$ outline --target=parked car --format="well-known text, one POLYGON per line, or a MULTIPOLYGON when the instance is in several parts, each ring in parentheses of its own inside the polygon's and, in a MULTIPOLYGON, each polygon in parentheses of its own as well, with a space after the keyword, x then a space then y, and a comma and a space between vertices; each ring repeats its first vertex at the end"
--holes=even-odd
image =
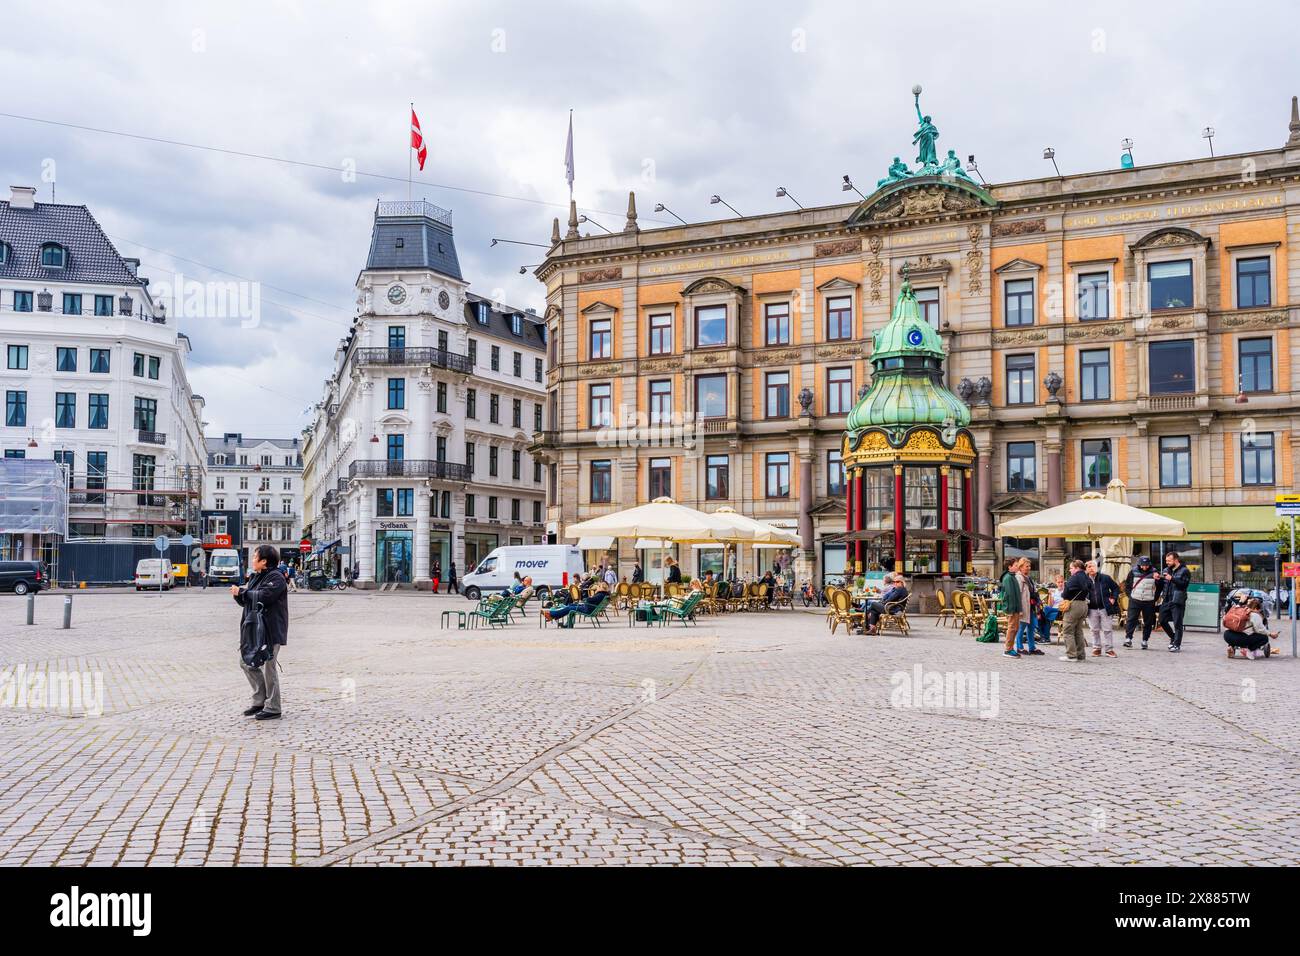
POLYGON ((47 567, 40 561, 25 561, 5 560, 0 562, 0 591, 11 591, 19 595, 38 592, 51 586, 47 567))
POLYGON ((500 546, 488 554, 473 570, 461 577, 462 593, 471 600, 478 600, 483 592, 502 592, 514 584, 514 575, 517 571, 521 577, 532 577, 535 589, 540 592, 568 585, 580 579, 584 571, 581 551, 575 547, 564 545, 500 546))
POLYGON ((169 560, 162 558, 148 558, 139 560, 135 569, 134 584, 137 591, 144 589, 156 589, 169 590, 174 585, 174 579, 172 565, 169 560))

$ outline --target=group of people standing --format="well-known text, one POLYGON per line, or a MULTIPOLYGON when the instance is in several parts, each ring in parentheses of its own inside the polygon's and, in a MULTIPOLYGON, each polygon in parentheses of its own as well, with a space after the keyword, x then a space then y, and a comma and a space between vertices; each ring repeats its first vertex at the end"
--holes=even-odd
POLYGON ((1064 649, 1061 660, 1083 661, 1089 653, 1084 628, 1091 634, 1091 656, 1115 658, 1113 617, 1119 613, 1121 592, 1128 595, 1129 603, 1124 623, 1124 647, 1131 647, 1139 622, 1142 628, 1141 647, 1148 650, 1151 634, 1157 623, 1167 636, 1171 653, 1181 650, 1185 608, 1191 573, 1175 551, 1165 554, 1165 568, 1157 572, 1148 556, 1139 557, 1122 587, 1094 561, 1072 560, 1069 578, 1059 574, 1044 598, 1031 578, 1031 564, 1027 558, 1012 559, 1001 581, 1001 604, 1008 617, 1003 657, 1042 656, 1037 643, 1050 643, 1051 624, 1059 618, 1064 649))

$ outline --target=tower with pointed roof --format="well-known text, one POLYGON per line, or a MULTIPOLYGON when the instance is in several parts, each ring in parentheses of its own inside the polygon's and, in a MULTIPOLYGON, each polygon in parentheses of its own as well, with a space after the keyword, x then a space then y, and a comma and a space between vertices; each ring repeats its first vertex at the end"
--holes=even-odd
POLYGON ((907 573, 928 571, 937 565, 940 574, 948 574, 954 549, 965 549, 970 539, 970 477, 975 458, 968 406, 944 384, 945 347, 937 331, 923 317, 906 273, 890 320, 872 335, 872 381, 848 415, 841 453, 847 480, 846 540, 851 564, 855 571, 891 569, 907 573))

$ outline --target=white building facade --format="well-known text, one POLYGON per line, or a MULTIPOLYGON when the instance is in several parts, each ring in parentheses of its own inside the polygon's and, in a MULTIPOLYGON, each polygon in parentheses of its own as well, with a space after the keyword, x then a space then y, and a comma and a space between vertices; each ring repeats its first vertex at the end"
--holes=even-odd
POLYGON ((378 203, 368 260, 357 281, 359 315, 336 351, 334 370, 303 441, 304 533, 342 568, 354 569, 361 587, 389 583, 427 587, 435 565, 445 581, 453 562, 461 575, 499 545, 541 543, 544 533, 544 470, 526 451, 532 431, 544 428, 545 330, 540 318, 528 311, 506 307, 469 292, 456 256, 450 212, 423 201, 378 203))
MULTIPOLYGON (((0 203, 0 396, 4 402, 0 431, 0 452, 7 458, 55 459, 67 466, 69 481, 69 539, 151 539, 158 534, 179 535, 196 530, 206 459, 202 433, 203 399, 191 391, 185 367, 191 343, 149 293, 148 280, 138 276, 138 260, 122 257, 85 206, 36 202, 33 187, 13 187, 10 199, 0 203)), ((37 558, 36 550, 53 544, 7 538, 0 528, 0 556, 37 558)))
POLYGON ((237 511, 241 512, 243 549, 248 554, 260 544, 269 544, 280 550, 297 552, 302 529, 302 459, 299 439, 247 438, 240 433, 225 433, 221 438, 207 438, 207 467, 203 497, 203 509, 219 511, 237 511))

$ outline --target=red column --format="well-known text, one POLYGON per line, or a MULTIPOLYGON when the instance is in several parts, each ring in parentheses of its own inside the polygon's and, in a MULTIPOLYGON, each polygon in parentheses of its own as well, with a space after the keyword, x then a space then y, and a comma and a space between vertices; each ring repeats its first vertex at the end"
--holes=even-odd
POLYGON ((902 465, 894 465, 894 485, 895 489, 894 498, 895 569, 895 573, 902 573, 904 564, 905 536, 904 483, 904 473, 902 465))
MULTIPOLYGON (((856 489, 856 530, 865 530, 865 470, 860 469, 856 489)), ((859 540, 856 545, 856 572, 861 573, 865 570, 866 542, 859 540)))
MULTIPOLYGON (((855 495, 856 469, 850 469, 846 475, 846 532, 851 532, 855 530, 856 523, 855 508, 855 495)), ((845 555, 846 571, 850 573, 853 571, 853 563, 856 546, 853 542, 847 542, 845 555)))
MULTIPOLYGON (((962 511, 963 525, 962 530, 968 531, 973 530, 973 526, 971 510, 972 504, 972 483, 974 475, 973 469, 968 468, 963 470, 963 506, 962 511)), ((963 564, 968 573, 973 556, 974 546, 973 539, 965 538, 963 544, 963 564)))
MULTIPOLYGON (((939 476, 939 529, 942 534, 946 535, 949 529, 948 494, 949 470, 948 466, 941 466, 939 476)), ((939 542, 939 568, 942 575, 947 576, 949 572, 948 550, 949 545, 946 537, 939 542)))

